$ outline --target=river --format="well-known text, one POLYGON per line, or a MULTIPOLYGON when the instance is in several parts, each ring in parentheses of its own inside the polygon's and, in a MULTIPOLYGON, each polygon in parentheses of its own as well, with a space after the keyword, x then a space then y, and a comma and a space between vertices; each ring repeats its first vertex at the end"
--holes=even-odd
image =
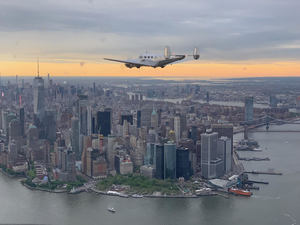
MULTIPOLYGON (((116 197, 98 195, 91 193, 83 193, 78 195, 58 194, 36 191, 32 191, 22 186, 16 179, 12 179, 0 174, 0 198, 1 202, 0 217, 0 223, 66 224, 70 225, 83 224, 138 224, 151 225, 155 224, 168 225, 196 224, 207 225, 232 225, 236 224, 251 225, 268 225, 299 224, 300 218, 300 147, 300 133, 253 133, 249 134, 258 141, 263 151, 252 153, 243 153, 242 155, 268 156, 272 161, 262 162, 245 162, 244 164, 247 170, 267 170, 271 168, 283 173, 283 176, 251 175, 251 179, 269 181, 270 185, 259 185, 261 189, 255 192, 251 198, 232 196, 228 199, 221 197, 206 197, 194 199, 128 199, 116 197), (107 211, 107 207, 113 207, 118 211, 114 214, 107 211)), ((273 126, 277 129, 292 129, 297 125, 283 125, 281 126, 273 126)), ((236 140, 241 135, 235 135, 236 140)))
MULTIPOLYGON (((234 101, 217 101, 212 100, 208 102, 210 103, 208 104, 214 105, 227 106, 240 107, 244 107, 244 102, 234 101)), ((144 100, 155 101, 159 101, 172 103, 176 104, 175 103, 181 104, 182 101, 185 101, 189 99, 187 98, 173 98, 175 99, 169 98, 149 98, 144 96, 143 98, 144 100)), ((269 105, 267 104, 254 103, 253 107, 256 108, 260 108, 262 109, 269 108, 269 105)), ((194 102, 200 103, 202 104, 207 103, 206 101, 202 100, 191 100, 194 102)))

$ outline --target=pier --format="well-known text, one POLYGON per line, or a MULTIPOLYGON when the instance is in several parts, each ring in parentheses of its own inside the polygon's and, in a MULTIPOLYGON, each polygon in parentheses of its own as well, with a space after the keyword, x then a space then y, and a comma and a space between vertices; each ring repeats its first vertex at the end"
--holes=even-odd
POLYGON ((260 184, 267 184, 265 185, 269 184, 269 182, 261 181, 247 180, 249 181, 247 181, 244 183, 251 184, 255 184, 253 183, 260 184))
POLYGON ((243 173, 252 174, 256 174, 271 175, 282 175, 282 173, 280 172, 274 172, 260 171, 246 171, 243 173))
POLYGON ((249 157, 238 157, 239 160, 244 161, 269 161, 271 160, 267 157, 263 158, 253 157, 247 158, 249 157))

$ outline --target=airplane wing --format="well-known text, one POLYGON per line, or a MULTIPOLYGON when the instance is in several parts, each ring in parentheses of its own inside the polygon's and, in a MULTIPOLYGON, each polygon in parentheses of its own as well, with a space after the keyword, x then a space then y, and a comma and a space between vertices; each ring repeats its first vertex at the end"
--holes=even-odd
POLYGON ((147 63, 141 63, 135 60, 126 60, 128 61, 122 60, 112 59, 108 58, 104 58, 104 60, 112 61, 116 62, 120 62, 121 63, 134 65, 141 66, 151 66, 147 63))
POLYGON ((175 63, 173 62, 179 61, 185 58, 185 55, 175 55, 175 57, 162 60, 157 63, 157 66, 164 66, 168 64, 175 63))

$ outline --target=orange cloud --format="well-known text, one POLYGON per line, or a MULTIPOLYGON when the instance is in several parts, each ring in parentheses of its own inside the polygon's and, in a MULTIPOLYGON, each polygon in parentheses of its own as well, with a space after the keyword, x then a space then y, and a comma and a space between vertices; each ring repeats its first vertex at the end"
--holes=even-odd
MULTIPOLYGON (((208 78, 231 77, 275 76, 300 76, 300 62, 267 62, 263 63, 247 62, 232 63, 232 62, 203 62, 186 64, 188 63, 170 65, 164 68, 151 68, 145 67, 138 69, 134 68, 130 69, 121 64, 114 63, 112 64, 108 63, 106 64, 82 62, 74 63, 56 63, 40 62, 40 74, 45 75, 49 73, 55 76, 126 76, 141 77, 145 76, 170 77, 191 77, 208 78)), ((37 62, 22 62, 0 61, 0 72, 2 75, 13 76, 17 75, 22 76, 32 76, 36 75, 37 62)))

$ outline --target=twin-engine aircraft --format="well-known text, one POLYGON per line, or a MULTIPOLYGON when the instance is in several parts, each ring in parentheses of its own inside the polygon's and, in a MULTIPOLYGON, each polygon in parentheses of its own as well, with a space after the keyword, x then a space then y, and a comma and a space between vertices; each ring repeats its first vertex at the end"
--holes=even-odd
POLYGON ((192 56, 194 60, 196 60, 200 58, 200 56, 197 48, 195 48, 192 55, 187 55, 173 54, 172 55, 169 47, 165 47, 163 56, 154 55, 146 53, 139 56, 140 57, 136 59, 120 60, 116 59, 104 58, 105 60, 117 62, 124 63, 126 67, 131 68, 135 68, 133 67, 139 68, 143 66, 151 67, 155 68, 159 67, 163 68, 167 65, 184 59, 188 57, 192 56))

